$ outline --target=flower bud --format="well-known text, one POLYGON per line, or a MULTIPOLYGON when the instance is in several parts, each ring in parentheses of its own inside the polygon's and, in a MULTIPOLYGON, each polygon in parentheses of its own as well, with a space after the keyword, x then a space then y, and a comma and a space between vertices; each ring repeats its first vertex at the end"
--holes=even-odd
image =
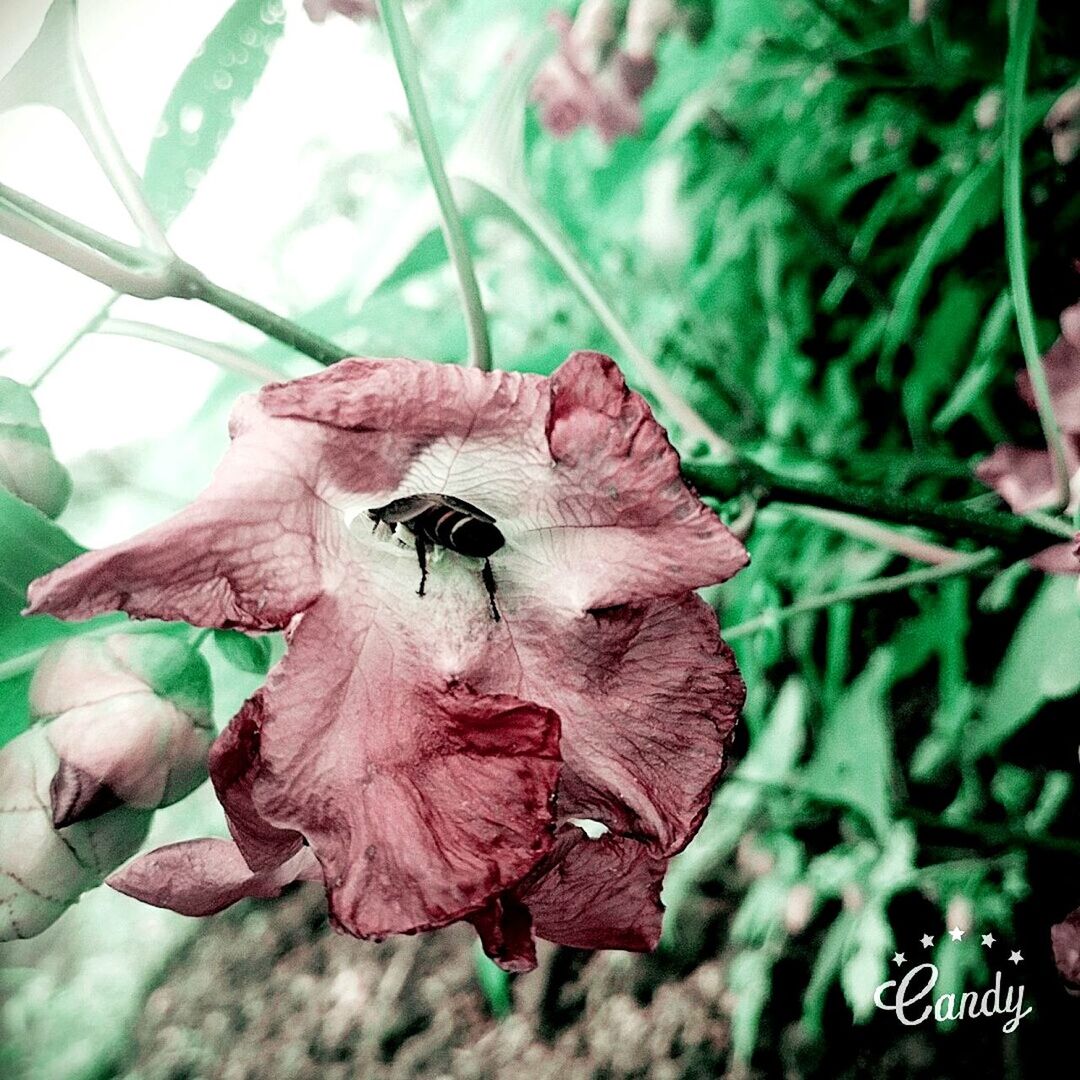
POLYGON ((670 28, 675 18, 676 13, 672 0, 631 0, 627 12, 625 47, 627 54, 637 59, 651 58, 655 50, 660 35, 670 28))
POLYGON ((123 807, 65 829, 62 835, 53 827, 49 805, 49 785, 59 763, 43 727, 35 726, 0 748, 0 941, 31 937, 45 930, 84 892, 99 885, 109 873, 137 851, 148 831, 151 813, 123 807))
POLYGON ((1060 95, 1053 104, 1045 119, 1045 127, 1050 134, 1054 156, 1059 164, 1064 165, 1071 163, 1080 149, 1080 85, 1060 95))
POLYGON ((59 828, 92 818, 121 804, 147 811, 180 800, 206 779, 208 750, 214 736, 211 715, 212 694, 208 667, 200 654, 185 643, 160 634, 119 633, 103 638, 84 636, 52 645, 39 663, 28 694, 32 718, 46 721, 45 736, 60 760, 51 785, 52 822, 59 828))
POLYGON ((49 438, 41 423, 38 408, 29 389, 11 379, 0 377, 0 486, 36 507, 49 517, 56 517, 65 507, 71 492, 71 481, 68 472, 53 456, 49 438))

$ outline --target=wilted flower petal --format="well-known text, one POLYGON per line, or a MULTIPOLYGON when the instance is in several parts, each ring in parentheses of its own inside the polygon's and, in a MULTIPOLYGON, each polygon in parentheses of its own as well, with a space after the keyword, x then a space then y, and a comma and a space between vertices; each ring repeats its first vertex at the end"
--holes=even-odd
POLYGON ((1051 456, 1047 450, 1027 449, 1009 445, 999 445, 989 456, 977 464, 975 471, 977 478, 995 490, 1014 512, 1023 513, 1053 505, 1057 496, 1051 456))
POLYGON ((0 377, 0 486, 54 518, 64 509, 71 494, 71 481, 68 472, 53 456, 50 440, 41 422, 37 406, 29 389, 11 379, 0 377))
POLYGON ((42 726, 34 726, 0 748, 0 941, 33 936, 45 930, 86 891, 101 884, 105 876, 137 850, 149 829, 151 813, 122 806, 90 821, 78 823, 59 832, 53 827, 49 796, 50 781, 59 764, 42 726))
POLYGON ((629 392, 611 360, 596 353, 577 353, 551 379, 404 361, 352 360, 305 379, 266 388, 237 408, 233 445, 207 492, 182 514, 125 544, 81 558, 31 585, 31 610, 80 617, 119 606, 138 614, 179 616, 209 625, 288 626, 287 656, 213 747, 210 772, 246 866, 264 874, 295 857, 306 841, 320 862, 337 925, 363 937, 419 929, 470 916, 508 965, 528 962, 526 907, 541 930, 593 940, 589 913, 574 906, 593 873, 609 877, 612 939, 642 948, 655 939, 655 881, 701 823, 742 698, 742 686, 711 611, 690 590, 728 578, 747 561, 743 548, 681 480, 677 456, 641 398, 629 392), (445 493, 493 516, 506 543, 489 558, 497 597, 489 598, 477 561, 438 546, 430 552, 424 596, 411 535, 372 524, 366 511, 423 491, 445 493), (613 839, 580 851, 561 842, 568 865, 559 877, 549 857, 553 827, 578 817, 600 821, 613 839), (609 875, 615 862, 629 871, 622 885, 609 875), (569 891, 558 922, 560 880, 569 891))
POLYGON ((252 871, 235 843, 220 839, 198 839, 164 846, 136 860, 107 879, 108 884, 118 891, 155 906, 166 907, 185 915, 202 916, 214 914, 244 898, 272 898, 280 895, 283 888, 297 880, 320 880, 321 876, 317 862, 309 848, 303 848, 285 862, 267 871, 252 871))
POLYGON ((205 660, 185 643, 162 635, 120 633, 103 638, 83 636, 51 645, 39 663, 29 690, 30 716, 46 723, 46 736, 61 761, 50 787, 54 823, 59 828, 94 816, 122 803, 145 810, 170 805, 188 794, 207 778, 207 755, 214 733, 211 718, 211 683, 205 660))

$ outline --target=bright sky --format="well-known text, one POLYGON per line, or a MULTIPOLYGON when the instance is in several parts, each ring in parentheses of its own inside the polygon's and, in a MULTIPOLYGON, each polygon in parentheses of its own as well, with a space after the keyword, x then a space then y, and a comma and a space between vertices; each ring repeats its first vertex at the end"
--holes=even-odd
MULTIPOLYGON (((404 103, 387 51, 376 47, 377 28, 334 17, 322 26, 310 24, 297 0, 286 0, 286 30, 261 81, 191 205, 169 233, 179 253, 219 282, 287 313, 328 296, 355 277, 364 213, 355 222, 329 216, 302 230, 289 229, 312 202, 328 163, 360 154, 378 157, 401 148, 404 103)), ((186 424, 219 374, 208 362, 157 345, 115 336, 89 335, 38 390, 37 397, 59 458, 71 464, 87 451, 164 436, 186 424)), ((80 6, 80 35, 88 66, 124 151, 139 170, 171 88, 200 43, 228 7, 228 0, 85 0, 80 6)), ((72 124, 57 111, 32 104, 0 114, 0 180, 102 230, 127 240, 133 235, 125 213, 72 124)), ((109 294, 105 289, 36 253, 0 237, 0 351, 0 373, 29 382, 109 294)), ((115 316, 169 325, 193 334, 242 345, 256 343, 260 336, 215 311, 191 302, 122 300, 115 316)), ((49 0, 0 0, 0 76, 8 71, 37 34, 49 0)), ((124 515, 79 538, 100 543, 124 534, 134 523, 124 515)))

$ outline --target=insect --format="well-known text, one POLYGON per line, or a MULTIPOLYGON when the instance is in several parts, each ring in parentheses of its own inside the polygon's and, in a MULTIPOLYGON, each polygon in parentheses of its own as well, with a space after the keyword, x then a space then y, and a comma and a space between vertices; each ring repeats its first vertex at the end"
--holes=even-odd
POLYGON ((462 555, 484 559, 482 579, 488 594, 494 620, 499 622, 500 616, 495 601, 496 585, 489 558, 506 542, 493 517, 464 500, 437 493, 422 493, 396 499, 384 506, 366 511, 377 526, 385 523, 393 533, 400 524, 413 534, 421 575, 418 595, 424 596, 427 574, 427 554, 430 547, 439 546, 462 555))

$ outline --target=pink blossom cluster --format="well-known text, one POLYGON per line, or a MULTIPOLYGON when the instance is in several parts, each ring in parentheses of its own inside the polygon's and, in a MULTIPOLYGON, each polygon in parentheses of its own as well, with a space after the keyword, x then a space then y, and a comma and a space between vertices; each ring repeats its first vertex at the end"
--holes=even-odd
POLYGON ((549 20, 559 36, 559 49, 543 64, 532 86, 532 97, 539 105, 542 124, 556 136, 567 136, 579 127, 593 127, 609 144, 621 135, 637 133, 642 123, 641 100, 656 76, 656 50, 659 38, 675 24, 677 14, 674 0, 630 0, 624 20, 620 19, 615 0, 584 0, 573 21, 562 12, 553 12, 549 20))

